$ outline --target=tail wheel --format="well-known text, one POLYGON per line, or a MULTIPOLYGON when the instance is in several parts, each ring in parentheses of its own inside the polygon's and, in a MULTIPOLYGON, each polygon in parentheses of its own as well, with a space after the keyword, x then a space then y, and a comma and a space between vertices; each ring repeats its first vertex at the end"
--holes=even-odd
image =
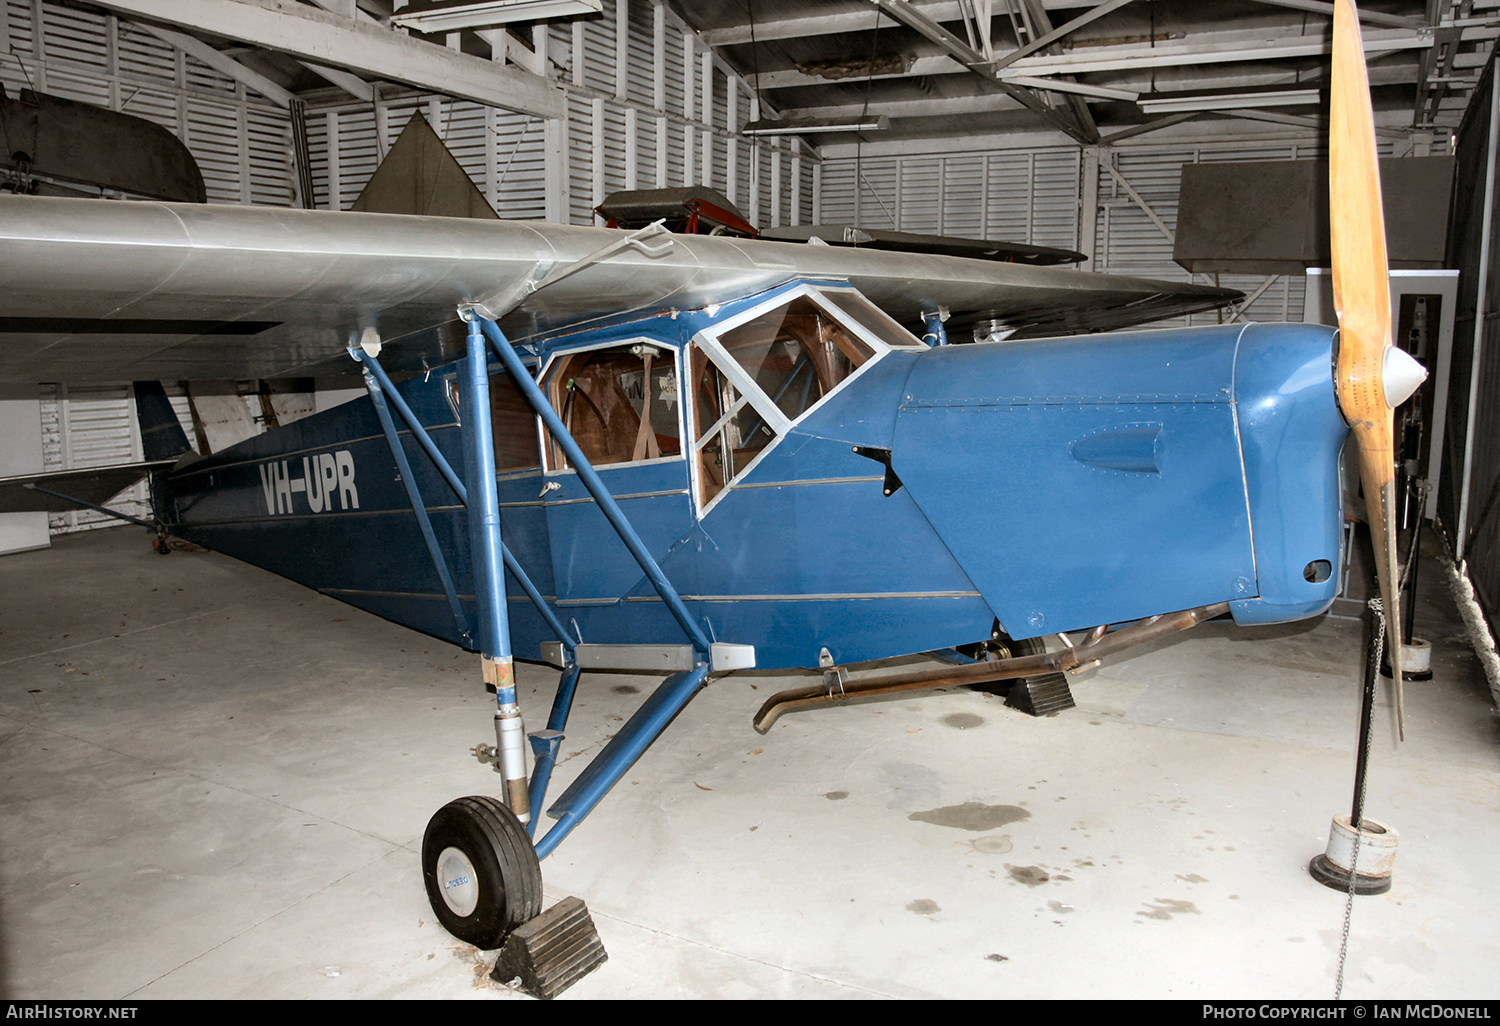
POLYGON ((422 849, 423 874, 429 901, 440 922, 452 935, 483 950, 498 949, 508 933, 541 913, 543 899, 541 874, 537 856, 523 825, 501 801, 488 796, 470 796, 448 803, 431 818, 424 835, 422 849))
MULTIPOLYGON (((1018 640, 1012 639, 996 628, 994 637, 987 641, 959 647, 958 651, 980 662, 991 662, 1005 659, 1046 653, 1045 641, 1040 638, 1018 640)), ((1056 679, 1066 679, 1064 674, 1049 671, 1026 678, 1017 678, 967 685, 973 690, 1004 697, 1022 680, 1031 680, 1039 682, 1050 682, 1056 679)))

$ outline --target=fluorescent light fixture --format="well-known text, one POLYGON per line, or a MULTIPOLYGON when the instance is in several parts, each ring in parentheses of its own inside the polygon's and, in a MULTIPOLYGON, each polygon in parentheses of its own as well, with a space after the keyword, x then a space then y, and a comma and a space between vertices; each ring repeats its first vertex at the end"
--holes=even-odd
POLYGON ((602 12, 603 0, 417 0, 393 15, 390 20, 392 25, 425 33, 443 33, 520 21, 528 21, 602 12))
POLYGON ((1138 104, 1146 114, 1164 114, 1199 111, 1215 111, 1282 106, 1315 105, 1319 102, 1319 91, 1315 89, 1290 90, 1185 96, 1168 96, 1139 99, 1138 104))
POLYGON ((883 130, 889 128, 889 118, 883 115, 860 118, 813 118, 778 121, 774 120, 763 120, 750 123, 741 130, 741 134, 748 136, 767 136, 822 132, 853 132, 883 130))

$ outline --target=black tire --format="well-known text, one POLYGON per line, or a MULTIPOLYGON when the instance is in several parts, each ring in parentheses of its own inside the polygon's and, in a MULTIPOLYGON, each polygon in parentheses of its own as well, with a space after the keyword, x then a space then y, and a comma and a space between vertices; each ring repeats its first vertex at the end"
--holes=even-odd
POLYGON ((423 876, 430 904, 442 925, 457 938, 484 950, 497 949, 512 930, 541 913, 543 897, 539 860, 523 825, 501 801, 488 796, 471 796, 452 801, 433 816, 425 831, 422 848, 423 876), (440 873, 440 866, 447 866, 448 873, 440 873))

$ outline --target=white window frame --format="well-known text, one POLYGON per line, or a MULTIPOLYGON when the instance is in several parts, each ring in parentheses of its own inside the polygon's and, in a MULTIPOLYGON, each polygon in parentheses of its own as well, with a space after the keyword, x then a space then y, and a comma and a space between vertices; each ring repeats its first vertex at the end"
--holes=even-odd
MULTIPOLYGON (((779 445, 793 426, 804 421, 889 353, 897 350, 879 338, 849 314, 824 298, 824 293, 834 291, 859 293, 853 286, 828 283, 804 283, 741 312, 703 328, 692 337, 691 344, 700 347, 715 366, 775 433, 776 437, 698 510, 701 519, 771 452, 779 445), (722 335, 775 309, 788 305, 802 297, 808 298, 835 322, 871 349, 871 357, 794 420, 788 418, 718 340, 722 335)), ((690 466, 695 504, 703 492, 696 458, 700 440, 696 434, 684 433, 684 453, 691 451, 695 457, 690 466)), ((697 381, 691 381, 685 391, 695 407, 697 399, 697 381)), ((926 346, 913 336, 913 345, 902 350, 926 350, 926 346)), ((696 412, 694 408, 688 422, 696 433, 696 412)), ((719 422, 714 430, 704 432, 704 440, 723 426, 719 422)), ((689 377, 692 372, 690 360, 685 371, 689 377)), ((722 422, 732 415, 732 411, 718 419, 722 422)), ((685 402, 680 404, 687 414, 685 402)))
MULTIPOLYGON (((646 345, 671 353, 678 391, 677 412, 680 447, 678 454, 637 461, 626 461, 595 466, 595 470, 601 473, 622 468, 667 463, 686 459, 690 444, 687 439, 687 421, 684 413, 687 403, 684 397, 683 346, 648 336, 638 336, 572 348, 562 348, 550 353, 534 379, 544 398, 551 404, 547 378, 558 361, 581 353, 615 349, 627 349, 634 345, 646 345)), ((578 473, 575 467, 554 468, 550 465, 553 447, 549 442, 550 433, 538 415, 537 422, 543 474, 549 478, 578 473)), ((552 411, 560 417, 562 412, 554 407, 552 411)))

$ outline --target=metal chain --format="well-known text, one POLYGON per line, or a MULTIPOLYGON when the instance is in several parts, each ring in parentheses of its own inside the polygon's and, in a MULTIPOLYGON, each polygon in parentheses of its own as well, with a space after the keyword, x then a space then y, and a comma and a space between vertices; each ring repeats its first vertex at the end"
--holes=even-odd
MULTIPOLYGON (((1358 861, 1363 829, 1362 824, 1351 824, 1354 828, 1353 854, 1351 858, 1349 887, 1346 901, 1337 969, 1336 987, 1333 999, 1337 1001, 1341 999, 1357 876, 1358 861)), ((1369 600, 1367 604, 1376 621, 1376 643, 1371 657, 1377 667, 1381 665, 1385 636, 1385 623, 1382 600, 1378 597, 1369 600)), ((1357 802, 1363 821, 1368 774, 1368 770, 1361 779, 1357 802)), ((1366 734, 1361 743, 1367 745, 1373 732, 1374 718, 1372 714, 1366 734)))

